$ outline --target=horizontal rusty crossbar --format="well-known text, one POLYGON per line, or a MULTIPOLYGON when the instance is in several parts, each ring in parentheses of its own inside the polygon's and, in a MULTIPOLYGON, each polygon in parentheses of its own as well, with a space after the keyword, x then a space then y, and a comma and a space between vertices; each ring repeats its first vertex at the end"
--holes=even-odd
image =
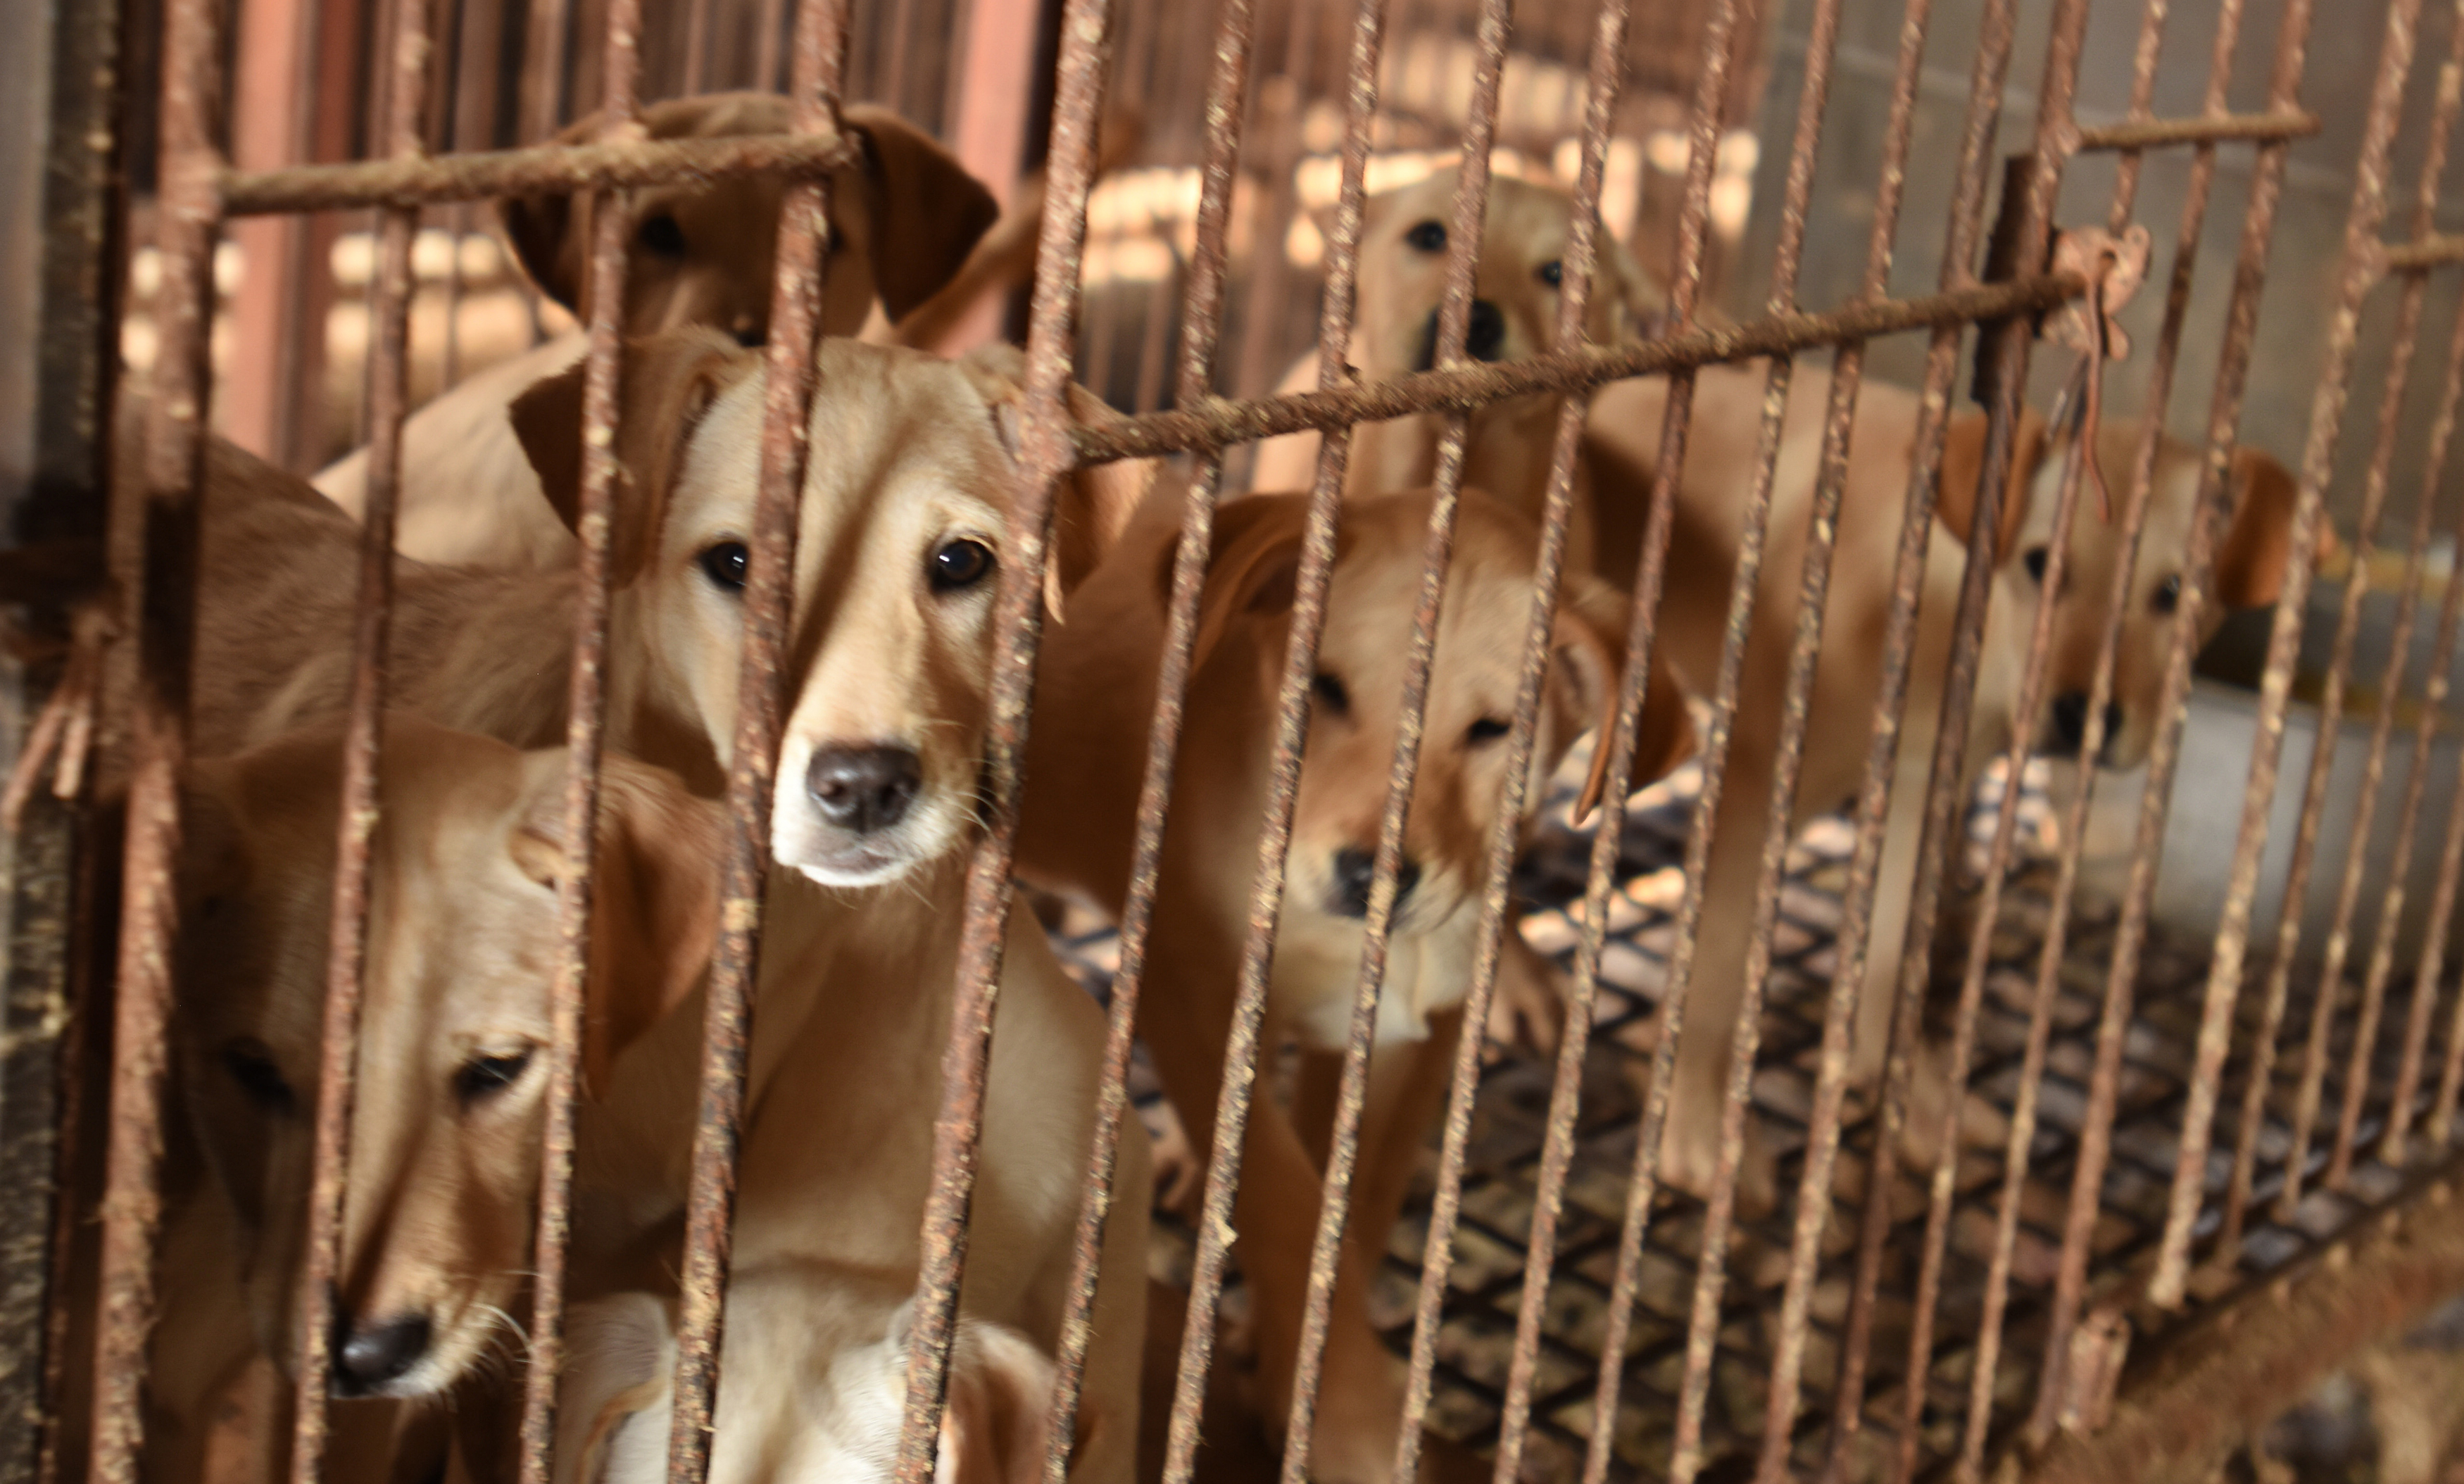
POLYGON ((2433 233, 2403 243, 2387 246, 2381 259, 2381 272, 2387 275, 2425 271, 2464 261, 2464 234, 2433 233))
POLYGON ((2079 128, 2070 145, 2074 153, 2134 150, 2182 144, 2201 144, 2233 142, 2271 142, 2316 136, 2322 126, 2316 113, 2296 111, 2175 119, 2162 119, 2079 128))
POLYGON ((2053 307, 2084 292, 2084 281, 2072 275, 2041 275, 1915 298, 1860 303, 1825 313, 1771 316, 1735 326, 1704 327, 1648 342, 1614 346, 1580 346, 1508 363, 1472 365, 1413 374, 1372 385, 1241 401, 1221 398, 1076 431, 1074 437, 1081 465, 1154 456, 1435 410, 1466 411, 1503 400, 1537 393, 1570 393, 1613 381, 1859 341, 1910 330, 2001 319, 2053 307))
POLYGON ((740 136, 675 141, 555 144, 413 159, 387 159, 256 171, 225 170, 216 182, 223 210, 230 216, 371 207, 395 207, 715 180, 762 172, 798 180, 822 175, 856 160, 858 146, 833 131, 793 135, 740 136))

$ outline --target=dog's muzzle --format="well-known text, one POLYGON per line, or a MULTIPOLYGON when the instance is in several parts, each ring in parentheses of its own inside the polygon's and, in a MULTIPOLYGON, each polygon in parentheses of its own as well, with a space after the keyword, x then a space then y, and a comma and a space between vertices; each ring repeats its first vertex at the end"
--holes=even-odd
MULTIPOLYGON (((1367 917, 1375 875, 1375 853, 1348 847, 1335 853, 1330 892, 1329 910, 1339 916, 1356 919, 1367 917)), ((1400 862, 1396 882, 1396 911, 1399 913, 1421 876, 1418 864, 1407 857, 1400 862)))
POLYGON ((805 779, 808 793, 821 817, 832 827, 862 836, 895 826, 907 813, 921 786, 921 763, 915 751, 900 746, 876 745, 822 749, 813 753, 805 779))
MULTIPOLYGON (((1485 363, 1494 362, 1500 358, 1506 336, 1506 325, 1503 313, 1494 302, 1485 299, 1476 299, 1472 302, 1464 350, 1473 360, 1485 363)), ((1415 365, 1415 370, 1424 371, 1432 369, 1435 364, 1441 310, 1433 309, 1424 322, 1420 347, 1415 365)))
POLYGON ((354 1327, 348 1316, 337 1309, 333 1340, 331 1391, 339 1398, 372 1397, 414 1368, 428 1354, 431 1338, 431 1324, 425 1315, 403 1316, 378 1323, 354 1327))
MULTIPOLYGON (((2044 733, 2043 752, 2050 756, 2066 759, 2079 759, 2084 744, 2089 712, 2089 698, 2085 693, 2072 692, 2057 696, 2050 704, 2044 733)), ((2103 734, 2101 751, 2109 749, 2122 730, 2124 720, 2122 707, 2109 701, 2103 708, 2103 734)))

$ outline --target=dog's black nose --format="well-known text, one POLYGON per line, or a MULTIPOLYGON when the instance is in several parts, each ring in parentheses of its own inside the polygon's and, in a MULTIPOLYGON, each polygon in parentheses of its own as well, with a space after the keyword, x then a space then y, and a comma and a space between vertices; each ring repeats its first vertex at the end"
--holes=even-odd
MULTIPOLYGON (((1335 853, 1333 869, 1334 909, 1343 916, 1364 919, 1368 911, 1375 866, 1375 853, 1346 847, 1335 853)), ((1407 857, 1400 864, 1397 874, 1396 902, 1398 909, 1409 897, 1421 875, 1416 863, 1407 857)))
MULTIPOLYGON (((407 1373, 418 1363, 428 1349, 431 1334, 429 1321, 425 1316, 413 1316, 355 1329, 337 1337, 333 1362, 333 1391, 346 1397, 367 1395, 407 1373)), ((338 1327, 347 1324, 347 1319, 338 1316, 338 1327)))
POLYGON ((732 328, 731 334, 739 345, 748 348, 760 348, 765 344, 766 337, 762 329, 749 321, 740 321, 732 328))
POLYGON ((920 762, 913 750, 896 746, 866 746, 827 749, 814 753, 808 772, 807 788, 824 817, 833 826, 861 834, 888 828, 902 819, 920 786, 920 762))
POLYGON ((1494 302, 1485 299, 1475 299, 1472 305, 1466 339, 1466 352, 1476 361, 1492 362, 1498 359, 1506 336, 1506 326, 1503 313, 1494 302))
MULTIPOLYGON (((2057 696, 2051 703, 2052 735, 2062 756, 2077 757, 2084 746, 2089 702, 2087 694, 2073 691, 2057 696)), ((2109 701, 2103 709, 2103 742, 2108 745, 2123 724, 2122 707, 2109 701)))

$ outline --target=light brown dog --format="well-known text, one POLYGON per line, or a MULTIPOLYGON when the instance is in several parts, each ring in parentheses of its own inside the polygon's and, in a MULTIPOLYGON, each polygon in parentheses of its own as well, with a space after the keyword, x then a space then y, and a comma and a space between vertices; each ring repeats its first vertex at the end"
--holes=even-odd
MULTIPOLYGON (((1387 381, 1433 365, 1457 175, 1448 169, 1415 185, 1370 198, 1363 224, 1356 321, 1349 356, 1364 383, 1387 381)), ((1465 352, 1476 362, 1524 360, 1554 347, 1559 315, 1559 281, 1573 202, 1561 191, 1507 175, 1491 180, 1465 352)), ((1561 399, 1544 394, 1493 404, 1471 413, 1464 482, 1503 499, 1537 522, 1543 512, 1549 458, 1561 399)), ((1432 482, 1441 416, 1430 413, 1355 428, 1345 477, 1347 494, 1412 488, 1432 482)), ((1599 269, 1590 303, 1588 333, 1595 343, 1613 343, 1644 335, 1665 308, 1665 294, 1605 231, 1597 232, 1599 269)), ((1269 439, 1259 446, 1251 485, 1261 491, 1309 489, 1314 480, 1320 440, 1314 432, 1269 439)), ((1278 393, 1315 389, 1317 358, 1313 351, 1287 373, 1278 393)), ((1578 501, 1569 559, 1588 565, 1588 509, 1578 501)))
MULTIPOLYGON (((1448 1075, 1471 967, 1538 536, 1515 511, 1466 491, 1438 642, 1354 1192, 1309 1469, 1316 1478, 1358 1481, 1387 1474, 1400 1415, 1400 1377, 1370 1326, 1365 1296, 1448 1075)), ((1265 810, 1275 704, 1308 501, 1301 496, 1255 496, 1229 502, 1219 512, 1150 944, 1143 1031, 1195 1146, 1208 1147, 1247 910, 1258 821, 1265 810)), ((1345 1046, 1429 506, 1426 494, 1365 498, 1347 505, 1321 649, 1269 992, 1265 1047, 1295 1037, 1309 1053, 1339 1056, 1345 1046)), ((1163 636, 1177 504, 1156 497, 1045 641, 1018 860, 1023 875, 1117 914, 1127 892, 1133 821, 1163 636)), ((1279 1431, 1288 1404, 1321 1179, 1304 1137, 1325 1148, 1326 1128, 1301 1129, 1267 1096, 1250 1108, 1237 1207, 1243 1269, 1250 1285, 1266 1423, 1279 1431)), ((1623 609, 1606 588, 1576 576, 1559 612, 1536 760, 1541 774, 1612 706, 1622 661, 1623 609)), ((1651 687, 1639 727, 1638 776, 1656 777, 1682 757, 1690 736, 1681 695, 1664 681, 1651 687)))
MULTIPOLYGON (((832 339, 822 342, 797 558, 782 778, 771 822, 773 872, 751 1065, 737 1251, 749 1260, 774 1229, 785 1253, 912 1272, 930 1154, 964 849, 973 840, 991 654, 993 596, 1019 468, 1004 434, 1019 388, 995 367, 832 339)), ((609 743, 676 770, 701 794, 719 793, 734 728, 741 594, 755 494, 762 386, 759 358, 714 332, 695 329, 640 343, 627 360, 607 683, 609 743)), ((356 528, 289 477, 220 444, 209 455, 196 712, 199 749, 217 752, 342 710, 356 528)), ((1101 1012, 1062 972, 1031 919, 1020 917, 1005 959, 966 1303, 1049 1344, 1061 1307, 1103 1036, 1101 1012)), ((392 635, 392 696, 440 722, 525 743, 560 738, 573 602, 571 574, 500 575, 402 564, 392 635)), ((616 1065, 608 1098, 585 1111, 582 1157, 594 1235, 576 1244, 578 1274, 674 1215, 687 1187, 699 1014, 672 1015, 616 1065)), ((1143 1240, 1149 1178, 1143 1143, 1124 1149, 1107 1243, 1080 1465, 1088 1478, 1126 1479, 1133 1451, 1143 1240)), ((1131 471, 1067 480, 1060 495, 1050 590, 1057 597, 1092 567, 1137 489, 1131 471)), ((572 509, 579 445, 579 373, 542 384, 514 412, 555 508, 572 509)))
MULTIPOLYGON (((912 1276, 782 1259, 736 1269, 730 1283, 710 1477, 714 1484, 756 1484, 774 1479, 826 1479, 838 1484, 886 1484, 892 1477, 904 1410, 912 1276)), ((558 1484, 657 1484, 666 1479, 675 1351, 671 1308, 665 1298, 633 1291, 578 1306, 572 1317, 559 1410, 558 1484)), ((1046 1411, 1056 1368, 1025 1336, 1007 1326, 962 1318, 954 1343, 935 1484, 1029 1484, 1042 1477, 1048 1438, 1046 1411)))
MULTIPOLYGON (((1705 885, 1702 927, 1663 1154, 1664 1177, 1696 1192, 1709 1188, 1750 930, 1757 859, 1771 808, 1771 781, 1829 382, 1827 371, 1800 365, 1792 388, 1727 783, 1705 885)), ((1868 380, 1859 397, 1837 525, 1838 540, 1792 826, 1842 805, 1860 787, 1880 686, 1884 626, 1919 411, 1916 393, 1868 380)), ((1976 509, 1986 423, 1973 411, 1953 419, 1947 437, 1855 1042, 1854 1075, 1868 1087, 1879 1074, 1913 886, 1914 861, 1969 531, 1976 509)), ((1672 661, 1691 676, 1715 675, 1762 412, 1763 366, 1713 366, 1700 370, 1660 630, 1672 661)), ((2023 420, 2004 507, 1960 796, 1969 798, 1983 766, 2007 750, 2057 503, 2062 449, 2032 412, 2023 420)), ((2124 770, 2144 762, 2154 730, 2197 482, 2197 452, 2167 441, 2157 465, 2099 765, 2124 770)), ((2122 541, 2119 523, 2101 520, 2092 489, 2082 491, 2058 594, 2040 754, 2076 757, 2122 541)), ((1595 397, 1586 435, 1605 558, 1631 571, 1658 450, 1664 380, 1612 383, 1595 397)), ((2200 618, 2203 642, 2230 609, 2273 604, 2287 565, 2294 484, 2273 458, 2247 449, 2233 455, 2233 520, 2219 547, 2213 604, 2200 618)), ((1920 1049, 1919 1103, 1909 1131, 1921 1157, 1951 1107, 1942 1048, 1920 1049)), ((2126 488, 2139 425, 2106 425, 2099 448, 2105 478, 2119 498, 2126 488)), ((1739 1191, 1749 1209, 1774 1200, 1773 1171, 1753 1141, 1739 1191)))
MULTIPOLYGON (((576 331, 482 372, 421 408, 405 423, 396 549, 424 561, 509 569, 534 569, 571 565, 570 534, 546 506, 504 416, 507 404, 524 388, 579 362, 585 338, 576 331)), ((886 109, 849 104, 842 117, 864 158, 835 172, 829 196, 831 242, 821 316, 822 334, 851 336, 864 326, 876 302, 893 322, 923 303, 957 274, 998 213, 990 194, 938 144, 886 109)), ((639 336, 698 324, 715 327, 750 346, 765 339, 774 279, 774 244, 786 184, 774 175, 747 175, 636 191, 623 305, 626 332, 639 336)), ((597 291, 587 263, 593 235, 591 196, 552 195, 502 202, 503 228, 517 258, 542 293, 586 320, 597 291)), ((732 93, 667 100, 645 109, 642 122, 651 140, 676 140, 781 133, 790 125, 789 100, 772 94, 732 93)), ((362 449, 316 475, 316 487, 357 518, 365 510, 367 453, 362 449)), ((569 126, 559 138, 578 144, 593 138, 600 123, 593 118, 569 126)))
MULTIPOLYGON (((526 752, 395 713, 386 722, 380 786, 383 816, 371 856, 369 930, 335 1313, 334 1394, 343 1398, 438 1396, 511 1343, 530 1261, 559 925, 565 753, 526 752)), ((167 1311, 155 1340, 153 1477, 197 1478, 209 1402, 255 1354, 292 1364, 310 1179, 342 746, 340 730, 320 727, 194 767, 185 794, 180 985, 171 1049, 187 1128, 215 1186, 191 1190, 169 1223, 167 1311)), ((586 983, 584 1077, 604 1091, 616 1055, 693 988, 707 963, 716 924, 721 809, 689 795, 673 776, 611 753, 604 763, 593 957, 586 983)), ((289 1427, 269 1428, 277 1454, 289 1427)))

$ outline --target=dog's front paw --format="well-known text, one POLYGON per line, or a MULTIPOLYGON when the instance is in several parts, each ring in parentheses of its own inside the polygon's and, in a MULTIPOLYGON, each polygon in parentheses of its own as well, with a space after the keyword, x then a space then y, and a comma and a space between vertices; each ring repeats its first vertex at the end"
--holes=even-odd
POLYGON ((1500 959, 1485 1032, 1492 1043, 1529 1049, 1543 1055, 1554 1054, 1562 1035, 1568 986, 1555 964, 1533 949, 1517 931, 1509 929, 1502 940, 1500 959))
POLYGON ((1921 1038, 1914 1053, 1906 1119, 1901 1131, 1900 1153, 1905 1167, 1928 1172, 1938 1164, 1943 1153, 1943 1137, 1953 1106, 1958 1108, 1958 1141, 1965 1147, 2001 1148, 2007 1146, 2012 1127, 2008 1116, 1983 1096, 1971 1096, 1952 1079, 1949 1048, 1928 1036, 1921 1038))
MULTIPOLYGON (((1719 1166, 1721 1109, 1716 1102, 1682 1097, 1672 1099, 1663 1135, 1660 1171, 1661 1183, 1707 1201, 1713 1191, 1719 1166)), ((1777 1160, 1763 1138, 1757 1121, 1749 1110, 1734 1185, 1734 1204, 1737 1216, 1749 1219, 1769 1215, 1778 1205, 1777 1160)))
POLYGON ((1151 1146, 1155 1207, 1194 1224, 1201 1211, 1208 1162, 1192 1144, 1177 1116, 1165 1119, 1151 1146))

